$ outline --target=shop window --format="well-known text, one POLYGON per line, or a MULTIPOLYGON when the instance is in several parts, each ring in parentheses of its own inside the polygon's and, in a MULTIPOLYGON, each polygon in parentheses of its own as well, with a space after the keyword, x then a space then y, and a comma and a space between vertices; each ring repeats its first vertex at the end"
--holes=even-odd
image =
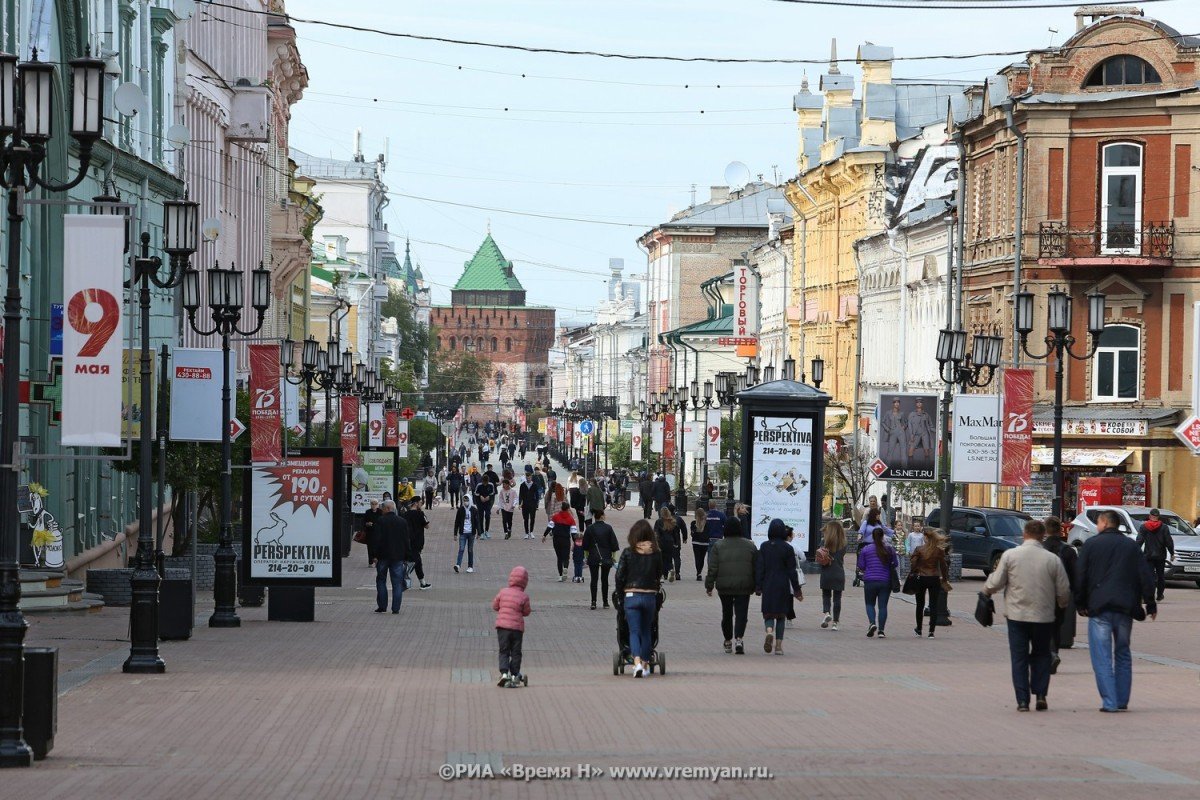
POLYGON ((1093 362, 1093 399, 1099 401, 1128 401, 1137 400, 1139 396, 1140 360, 1140 328, 1128 325, 1108 325, 1100 336, 1096 353, 1093 362))
POLYGON ((1141 226, 1143 155, 1141 146, 1133 143, 1107 144, 1102 151, 1102 172, 1100 204, 1102 252, 1109 253, 1140 249, 1140 230, 1141 226))
POLYGON ((1155 68, 1142 59, 1131 55, 1119 55, 1105 60, 1092 70, 1084 86, 1088 88, 1141 85, 1161 83, 1161 79, 1155 68))

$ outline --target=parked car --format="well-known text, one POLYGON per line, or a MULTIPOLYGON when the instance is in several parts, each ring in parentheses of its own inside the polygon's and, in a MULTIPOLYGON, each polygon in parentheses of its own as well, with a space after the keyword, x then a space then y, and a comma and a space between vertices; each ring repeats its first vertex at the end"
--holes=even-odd
MULTIPOLYGON (((1195 581, 1200 587, 1200 535, 1185 519, 1166 509, 1161 509, 1160 518, 1170 531, 1175 547, 1175 558, 1168 560, 1166 578, 1170 580, 1182 580, 1195 581)), ((1096 522, 1101 511, 1110 510, 1117 512, 1122 521, 1117 529, 1134 539, 1142 524, 1149 519, 1149 508, 1144 506, 1092 506, 1076 517, 1071 526, 1068 538, 1077 547, 1096 534, 1096 522)))
MULTIPOLYGON (((949 535, 953 552, 961 555, 963 569, 981 569, 987 576, 994 570, 1002 553, 1006 550, 1019 545, 1022 541, 1024 524, 1032 518, 1023 512, 1007 509, 987 507, 953 507, 951 511, 949 535)), ((941 509, 936 509, 928 515, 926 523, 929 527, 941 528, 941 509)))

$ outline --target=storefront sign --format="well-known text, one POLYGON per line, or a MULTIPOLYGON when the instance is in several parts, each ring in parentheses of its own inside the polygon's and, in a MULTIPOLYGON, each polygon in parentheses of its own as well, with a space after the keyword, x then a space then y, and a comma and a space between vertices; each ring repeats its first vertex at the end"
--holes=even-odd
POLYGON ((939 428, 937 396, 933 394, 893 393, 881 393, 879 404, 879 443, 878 462, 881 469, 875 471, 879 480, 936 482, 938 446, 937 433, 939 428))
MULTIPOLYGON (((1142 437, 1148 435, 1149 429, 1147 420, 1113 420, 1092 419, 1088 420, 1063 420, 1063 435, 1084 436, 1142 437)), ((1035 421, 1033 425, 1033 432, 1040 436, 1052 436, 1054 432, 1053 422, 1035 421)))
POLYGON ((1033 473, 1029 483, 1021 488, 1021 510, 1028 514, 1035 519, 1044 519, 1052 514, 1054 494, 1053 482, 1051 473, 1033 473))
POLYGON ((753 350, 749 357, 753 357, 757 350, 757 339, 759 332, 759 281, 748 260, 740 259, 734 262, 733 272, 734 288, 733 329, 734 338, 744 340, 738 343, 740 357, 744 347, 753 350))
POLYGON ((1029 486, 1031 471, 1032 436, 1034 431, 1033 414, 1033 371, 1025 369, 1005 369, 1004 377, 1001 484, 1008 486, 1029 486))
POLYGON ((751 525, 751 537, 758 545, 765 541, 771 519, 777 518, 793 528, 799 549, 807 552, 811 510, 811 486, 814 451, 822 445, 814 439, 814 421, 810 418, 775 417, 771 416, 751 419, 751 477, 753 489, 751 525))
POLYGON ((350 395, 345 395, 340 398, 341 413, 340 418, 342 454, 342 461, 347 465, 358 464, 359 438, 359 414, 360 402, 358 397, 350 395))
POLYGON ((384 492, 391 494, 398 483, 398 454, 394 448, 380 448, 370 447, 360 453, 361 463, 351 471, 351 513, 361 514, 369 510, 371 500, 382 502, 384 492))
POLYGON ((121 371, 124 318, 120 307, 123 289, 126 224, 125 216, 68 214, 64 218, 63 280, 66 320, 63 339, 62 445, 74 447, 118 447, 121 441, 121 371))
POLYGON ((342 490, 341 458, 337 449, 305 448, 285 464, 274 466, 256 466, 246 471, 244 495, 242 581, 258 585, 290 585, 341 586, 341 555, 338 551, 342 490))
POLYGON ((706 412, 705 449, 705 460, 711 465, 721 460, 721 413, 719 409, 711 409, 706 412))
POLYGON ((953 426, 951 468, 953 482, 994 484, 998 482, 1000 475, 1001 423, 999 395, 982 395, 960 394, 953 398, 952 422, 953 426))
POLYGON ((282 460, 282 406, 279 388, 280 378, 280 344, 253 344, 248 347, 250 367, 250 411, 251 463, 274 463, 282 460))

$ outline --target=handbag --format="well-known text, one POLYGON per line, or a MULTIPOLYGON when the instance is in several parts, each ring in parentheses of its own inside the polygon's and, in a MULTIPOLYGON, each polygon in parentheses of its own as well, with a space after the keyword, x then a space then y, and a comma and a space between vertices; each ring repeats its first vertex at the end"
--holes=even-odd
POLYGON ((891 592, 896 593, 900 592, 902 588, 901 585, 896 567, 892 565, 889 565, 890 583, 890 588, 891 592))
POLYGON ((902 588, 903 594, 910 595, 915 595, 917 588, 917 574, 910 570, 905 579, 902 588))
POLYGON ((974 616, 981 626, 988 627, 992 627, 994 620, 994 603, 990 597, 983 592, 979 592, 974 616))
POLYGON ((367 544, 367 539, 366 532, 361 530, 358 531, 353 534, 353 541, 362 544, 367 544))

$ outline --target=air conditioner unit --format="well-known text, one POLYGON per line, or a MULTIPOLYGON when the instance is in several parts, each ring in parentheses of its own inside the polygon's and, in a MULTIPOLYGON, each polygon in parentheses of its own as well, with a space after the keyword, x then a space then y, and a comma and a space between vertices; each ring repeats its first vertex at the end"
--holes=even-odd
POLYGON ((264 86, 252 86, 247 79, 239 79, 238 83, 234 86, 230 112, 230 122, 226 135, 226 140, 242 142, 267 142, 272 100, 269 89, 264 86))

